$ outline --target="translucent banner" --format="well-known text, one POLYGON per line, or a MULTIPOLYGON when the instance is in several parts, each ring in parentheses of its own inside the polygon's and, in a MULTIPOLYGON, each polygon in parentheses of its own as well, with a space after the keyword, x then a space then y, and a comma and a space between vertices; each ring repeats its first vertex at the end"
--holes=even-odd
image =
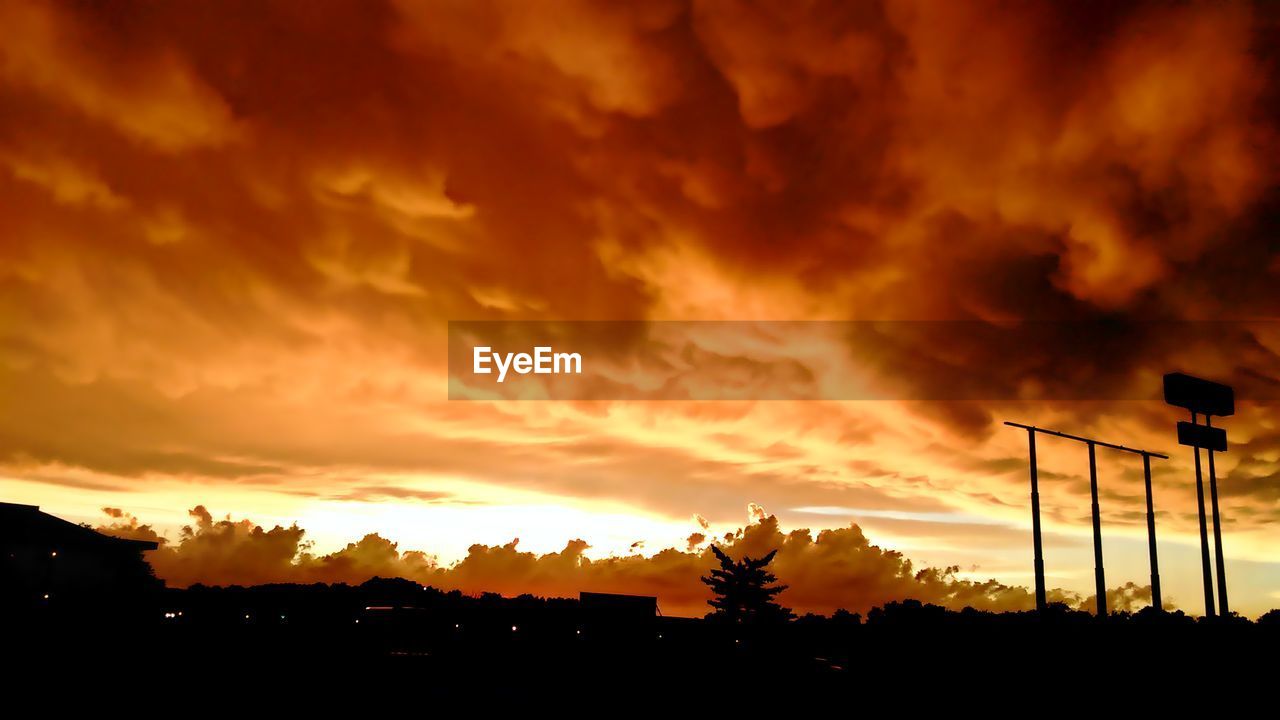
POLYGON ((1148 322, 815 321, 459 321, 448 323, 449 399, 454 400, 913 400, 936 401, 1027 400, 1161 400, 1161 375, 1174 371, 1192 372, 1234 385, 1241 402, 1280 400, 1280 321, 1262 320, 1209 322, 1164 321, 1148 322))

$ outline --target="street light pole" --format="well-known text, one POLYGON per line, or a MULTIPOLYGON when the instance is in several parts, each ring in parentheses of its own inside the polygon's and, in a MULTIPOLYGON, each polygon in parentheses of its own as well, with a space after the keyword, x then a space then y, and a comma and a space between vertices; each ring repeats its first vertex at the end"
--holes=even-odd
POLYGON ((1033 537, 1033 566, 1035 583, 1036 610, 1042 613, 1046 610, 1047 605, 1042 544, 1036 451, 1036 438, 1034 429, 1027 429, 1028 435, 1030 462, 1030 477, 1033 537))
POLYGON ((1163 612, 1163 606, 1158 567, 1156 536, 1150 461, 1150 453, 1143 452, 1144 475, 1146 502, 1146 512, 1149 546, 1149 557, 1152 593, 1152 606, 1158 611, 1163 612))
POLYGON ((1089 449, 1091 502, 1095 563, 1095 574, 1097 598, 1096 609, 1099 617, 1107 615, 1107 605, 1102 551, 1100 509, 1097 484, 1096 447, 1100 446, 1108 449, 1141 455, 1144 461, 1153 597, 1153 602, 1158 609, 1162 608, 1159 586, 1155 539, 1154 514, 1150 474, 1150 461, 1152 457, 1168 459, 1167 455, 1030 425, 1005 420, 1005 425, 1026 430, 1028 434, 1030 465, 1034 567, 1037 610, 1043 611, 1047 606, 1045 586, 1041 531, 1036 450, 1036 434, 1040 433, 1087 444, 1089 449))
POLYGON ((1095 568, 1096 600, 1096 608, 1097 616, 1103 619, 1107 614, 1106 586, 1104 574, 1100 516, 1100 509, 1098 495, 1095 447, 1094 441, 1088 442, 1092 520, 1095 568))

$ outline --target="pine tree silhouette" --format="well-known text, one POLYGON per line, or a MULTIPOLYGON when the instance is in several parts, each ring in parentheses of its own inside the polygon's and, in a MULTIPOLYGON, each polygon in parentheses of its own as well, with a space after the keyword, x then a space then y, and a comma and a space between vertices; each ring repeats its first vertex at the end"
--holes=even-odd
POLYGON ((773 585, 777 578, 766 569, 776 554, 776 549, 758 560, 746 557, 736 563, 717 547, 711 546, 712 551, 720 562, 721 568, 712 570, 709 576, 700 578, 702 582, 710 587, 717 596, 708 602, 715 609, 707 618, 739 625, 761 625, 785 622, 794 617, 794 613, 776 602, 773 598, 788 587, 784 585, 773 585))

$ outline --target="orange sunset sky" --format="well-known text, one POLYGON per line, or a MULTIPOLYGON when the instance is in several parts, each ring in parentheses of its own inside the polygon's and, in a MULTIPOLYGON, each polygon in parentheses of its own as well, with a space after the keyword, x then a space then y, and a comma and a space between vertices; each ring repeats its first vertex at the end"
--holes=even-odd
MULTIPOLYGON (((1020 609, 1033 605, 1025 434, 1000 424, 1018 420, 1170 453, 1154 474, 1165 603, 1203 612, 1190 450, 1176 445, 1172 426, 1185 416, 1157 399, 1161 374, 1176 369, 1235 384, 1240 402, 1218 467, 1232 608, 1253 617, 1280 602, 1280 333, 1280 193, 1277 5, 1264 3, 708 2, 36 2, 0 0, 0 497, 131 537, 161 537, 151 563, 169 584, 347 581, 397 574, 447 589, 569 595, 588 590, 657 594, 666 614, 702 615, 712 541, 749 555, 780 548, 774 568, 797 611, 860 610, 908 596, 953 607, 1020 609), (961 386, 973 368, 1016 366, 1001 397, 986 401, 448 401, 448 320, 1072 320, 1031 348, 963 342, 874 349, 903 385, 961 386), (1140 331, 1146 320, 1239 320, 1220 343, 1140 331), (1068 397, 1076 385, 1110 389, 1089 402, 1068 397), (1091 323, 1117 352, 1091 353, 1091 323)), ((1046 439, 1039 445, 1048 583, 1056 598, 1085 603, 1093 588, 1087 459, 1082 447, 1046 439)), ((1099 453, 1107 575, 1117 608, 1139 609, 1150 600, 1140 460, 1099 453)), ((789 383, 751 344, 713 348, 689 346, 752 368, 755 383, 789 383)), ((797 339, 806 377, 859 371, 857 351, 815 356, 797 339)))

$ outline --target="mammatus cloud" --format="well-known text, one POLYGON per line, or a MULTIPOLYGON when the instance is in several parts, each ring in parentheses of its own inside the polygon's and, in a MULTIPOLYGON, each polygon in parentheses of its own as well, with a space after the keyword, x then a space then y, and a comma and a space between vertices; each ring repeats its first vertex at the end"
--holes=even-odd
MULTIPOLYGON (((116 508, 103 508, 112 520, 96 529, 113 536, 158 541, 162 547, 146 556, 158 576, 171 586, 323 582, 357 584, 375 576, 401 577, 446 590, 569 597, 587 591, 656 595, 667 614, 698 616, 706 612, 707 589, 697 580, 718 564, 709 547, 714 544, 732 555, 760 556, 778 550, 772 569, 787 587, 780 599, 798 611, 829 614, 841 608, 858 613, 894 600, 914 599, 955 609, 967 607, 996 611, 1029 609, 1034 602, 1027 589, 991 581, 977 582, 956 577, 959 567, 916 568, 907 557, 872 544, 857 525, 813 533, 806 529, 782 533, 776 517, 754 511, 760 507, 752 504, 753 520, 745 527, 710 544, 696 532, 684 551, 668 548, 649 556, 637 554, 592 560, 587 542, 571 539, 560 552, 537 554, 519 550, 518 539, 502 546, 473 545, 461 561, 445 567, 423 551, 400 550, 397 544, 372 533, 331 554, 312 554, 303 529, 296 525, 264 529, 248 520, 216 519, 201 505, 189 511, 193 524, 184 527, 176 541, 169 541, 131 515, 116 508)), ((1137 610, 1150 600, 1150 589, 1129 584, 1108 593, 1115 610, 1137 610)), ((1080 595, 1053 589, 1050 600, 1081 606, 1080 595)))

